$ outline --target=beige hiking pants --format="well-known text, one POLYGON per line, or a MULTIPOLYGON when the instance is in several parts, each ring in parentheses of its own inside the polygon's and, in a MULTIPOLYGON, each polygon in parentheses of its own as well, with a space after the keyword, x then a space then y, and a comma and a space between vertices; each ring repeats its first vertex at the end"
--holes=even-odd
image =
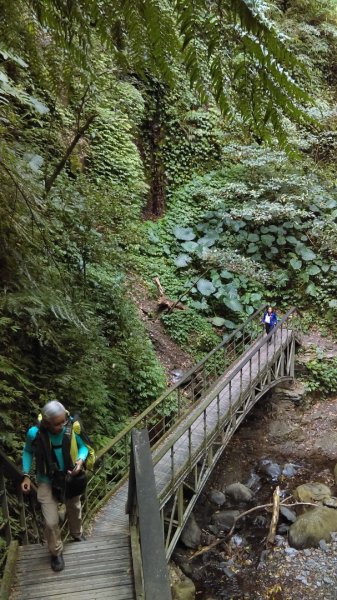
MULTIPOLYGON (((45 522, 45 530, 46 538, 49 550, 52 555, 59 555, 63 549, 63 545, 60 533, 59 524, 58 504, 52 494, 51 484, 43 483, 39 483, 37 494, 38 501, 40 502, 45 522)), ((65 501, 66 511, 70 534, 75 537, 81 536, 82 532, 81 509, 80 495, 65 501)))

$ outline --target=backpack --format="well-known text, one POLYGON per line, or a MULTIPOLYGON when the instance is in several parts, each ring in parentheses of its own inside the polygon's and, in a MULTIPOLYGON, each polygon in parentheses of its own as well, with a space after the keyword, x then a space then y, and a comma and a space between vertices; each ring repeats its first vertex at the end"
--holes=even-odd
MULTIPOLYGON (((77 413, 72 418, 67 410, 66 414, 71 422, 66 428, 65 434, 70 440, 70 454, 73 458, 74 463, 74 457, 77 456, 77 446, 75 434, 79 435, 88 448, 89 452, 83 466, 88 470, 93 472, 96 460, 96 453, 91 440, 84 427, 79 414, 77 413)), ((42 418, 42 414, 38 414, 37 425, 40 429, 42 418)))

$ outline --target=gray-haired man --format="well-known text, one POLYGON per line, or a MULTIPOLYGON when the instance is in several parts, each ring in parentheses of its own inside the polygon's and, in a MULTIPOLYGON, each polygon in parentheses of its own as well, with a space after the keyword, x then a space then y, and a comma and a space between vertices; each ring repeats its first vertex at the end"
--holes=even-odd
MULTIPOLYGON (((83 464, 88 454, 88 448, 80 437, 72 431, 70 418, 64 406, 59 402, 55 400, 47 403, 42 410, 42 418, 40 426, 33 426, 28 430, 22 458, 24 478, 21 485, 24 492, 29 493, 31 485, 29 475, 33 460, 35 456, 38 487, 37 497, 41 505, 46 527, 46 537, 49 550, 51 554, 51 568, 55 571, 60 571, 64 568, 63 547, 59 526, 58 502, 60 498, 55 498, 55 489, 58 484, 60 491, 65 484, 66 477, 75 484, 80 482, 80 477, 77 481, 71 479, 80 475, 83 464)), ((72 495, 63 499, 66 507, 70 533, 76 542, 84 539, 82 532, 81 507, 80 494, 77 489, 76 495, 72 495)))

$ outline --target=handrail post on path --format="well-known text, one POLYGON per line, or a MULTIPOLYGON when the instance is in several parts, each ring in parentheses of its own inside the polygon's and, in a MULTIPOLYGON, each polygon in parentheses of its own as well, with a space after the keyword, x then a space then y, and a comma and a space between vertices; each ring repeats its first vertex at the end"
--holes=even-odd
POLYGON ((155 482, 154 469, 152 459, 148 431, 144 429, 140 430, 133 429, 131 437, 131 449, 128 497, 126 511, 129 515, 131 538, 131 546, 134 571, 135 590, 137 600, 172 600, 165 550, 164 536, 155 482))

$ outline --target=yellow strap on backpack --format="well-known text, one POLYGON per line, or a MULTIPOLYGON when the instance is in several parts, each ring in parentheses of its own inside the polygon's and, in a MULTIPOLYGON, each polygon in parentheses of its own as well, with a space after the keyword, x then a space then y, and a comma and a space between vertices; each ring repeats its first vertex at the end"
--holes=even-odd
MULTIPOLYGON (((87 440, 84 439, 83 441, 87 447, 89 452, 86 460, 84 464, 87 470, 93 471, 96 459, 96 454, 94 448, 88 444, 87 440)), ((79 421, 74 421, 73 424, 73 433, 78 435, 81 436, 81 425, 79 421)), ((76 446, 77 448, 77 443, 76 446)))

